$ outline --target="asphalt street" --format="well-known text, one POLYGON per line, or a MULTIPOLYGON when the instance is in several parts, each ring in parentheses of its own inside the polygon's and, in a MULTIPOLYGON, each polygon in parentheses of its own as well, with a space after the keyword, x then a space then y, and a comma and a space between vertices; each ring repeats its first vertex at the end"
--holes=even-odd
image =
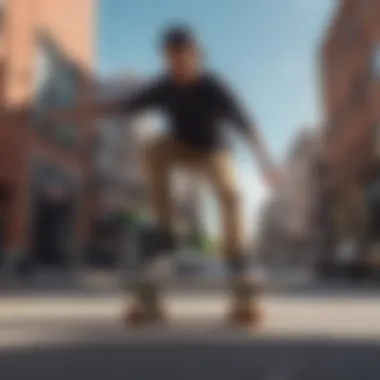
POLYGON ((340 297, 337 293, 329 296, 310 297, 306 295, 265 295, 261 302, 265 315, 264 323, 258 331, 230 329, 224 323, 224 314, 229 304, 223 294, 214 293, 186 295, 170 294, 166 300, 171 319, 168 325, 137 330, 124 326, 121 316, 125 301, 120 295, 95 296, 64 294, 57 295, 4 297, 0 300, 0 380, 89 379, 240 379, 287 380, 292 379, 375 380, 380 379, 380 298, 373 294, 365 294, 340 297))

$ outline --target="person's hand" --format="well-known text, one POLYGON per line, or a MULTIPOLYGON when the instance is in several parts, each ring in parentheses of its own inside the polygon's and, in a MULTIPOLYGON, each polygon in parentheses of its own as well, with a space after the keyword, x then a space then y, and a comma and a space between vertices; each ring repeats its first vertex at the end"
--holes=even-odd
POLYGON ((259 167, 266 185, 271 188, 272 191, 277 189, 281 184, 283 180, 283 177, 279 169, 274 165, 272 160, 268 152, 264 143, 260 139, 256 133, 250 137, 252 151, 254 155, 255 155, 259 165, 259 167))

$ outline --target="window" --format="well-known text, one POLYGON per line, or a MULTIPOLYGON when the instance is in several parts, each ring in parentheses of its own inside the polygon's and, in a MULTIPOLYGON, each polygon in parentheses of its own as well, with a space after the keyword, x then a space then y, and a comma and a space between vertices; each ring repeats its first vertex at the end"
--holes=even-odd
POLYGON ((54 108, 75 106, 77 98, 77 84, 78 80, 77 71, 71 62, 69 62, 56 45, 49 38, 41 35, 38 41, 36 52, 34 94, 35 92, 35 101, 34 105, 37 127, 46 133, 56 141, 59 145, 69 148, 75 144, 76 136, 76 126, 72 124, 63 124, 47 125, 44 116, 50 109, 54 108))
POLYGON ((35 66, 36 64, 35 77, 35 82, 34 86, 37 93, 43 90, 48 84, 51 75, 52 69, 52 60, 48 53, 44 47, 38 44, 36 54, 36 61, 35 66))
POLYGON ((360 107, 364 104, 366 103, 368 94, 368 88, 369 80, 368 71, 364 69, 364 72, 359 75, 354 79, 353 84, 351 88, 351 97, 352 105, 355 106, 353 105, 360 107))
POLYGON ((375 123, 372 128, 373 128, 373 134, 374 140, 373 138, 374 144, 375 154, 379 159, 380 155, 380 125, 376 123, 375 123))
POLYGON ((0 33, 4 32, 3 31, 5 15, 4 5, 4 1, 2 0, 0 0, 0 33))
POLYGON ((379 42, 376 47, 373 54, 372 61, 372 69, 374 73, 376 78, 380 80, 380 42, 379 42))
POLYGON ((345 39, 346 37, 346 44, 347 48, 349 48, 355 43, 359 40, 360 36, 360 28, 352 22, 348 25, 346 32, 345 39))
POLYGON ((35 102, 34 104, 37 117, 44 114, 45 111, 53 106, 53 102, 54 98, 53 89, 51 85, 51 80, 53 69, 53 61, 52 57, 47 50, 43 44, 38 44, 36 52, 35 68, 34 87, 35 102))
POLYGON ((375 7, 377 0, 361 0, 360 5, 360 7, 362 14, 364 17, 368 15, 372 12, 376 10, 375 7))

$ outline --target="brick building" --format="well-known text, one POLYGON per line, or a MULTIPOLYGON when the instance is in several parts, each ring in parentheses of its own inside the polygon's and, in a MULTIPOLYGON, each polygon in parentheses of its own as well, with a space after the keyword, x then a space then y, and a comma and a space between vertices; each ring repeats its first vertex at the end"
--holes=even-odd
POLYGON ((82 119, 76 124, 46 121, 43 114, 51 108, 73 106, 86 101, 91 92, 91 68, 93 64, 93 42, 94 2, 90 0, 8 0, 2 3, 0 39, 0 149, 1 241, 1 258, 4 265, 24 254, 38 262, 49 264, 71 262, 84 245, 88 232, 88 198, 86 194, 91 133, 91 125, 88 120, 82 119))
POLYGON ((342 0, 337 2, 336 12, 322 45, 321 58, 322 89, 324 108, 325 126, 323 132, 323 144, 321 188, 321 202, 324 206, 325 214, 323 218, 325 250, 323 251, 330 255, 334 246, 347 239, 358 242, 366 238, 374 214, 376 199, 378 191, 371 191, 379 179, 380 93, 380 0, 342 0))

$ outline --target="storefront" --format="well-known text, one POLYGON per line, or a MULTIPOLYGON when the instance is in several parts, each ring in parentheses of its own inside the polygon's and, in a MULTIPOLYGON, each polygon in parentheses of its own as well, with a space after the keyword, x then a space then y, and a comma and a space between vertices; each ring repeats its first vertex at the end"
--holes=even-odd
POLYGON ((380 236, 380 178, 378 177, 366 187, 365 192, 366 201, 368 218, 368 225, 367 238, 371 240, 371 241, 375 241, 379 240, 380 236))
POLYGON ((75 239, 79 236, 76 232, 78 225, 78 204, 79 184, 75 176, 63 168, 50 164, 38 161, 34 164, 34 176, 31 189, 31 243, 29 256, 35 264, 62 267, 71 263, 77 243, 75 239))

